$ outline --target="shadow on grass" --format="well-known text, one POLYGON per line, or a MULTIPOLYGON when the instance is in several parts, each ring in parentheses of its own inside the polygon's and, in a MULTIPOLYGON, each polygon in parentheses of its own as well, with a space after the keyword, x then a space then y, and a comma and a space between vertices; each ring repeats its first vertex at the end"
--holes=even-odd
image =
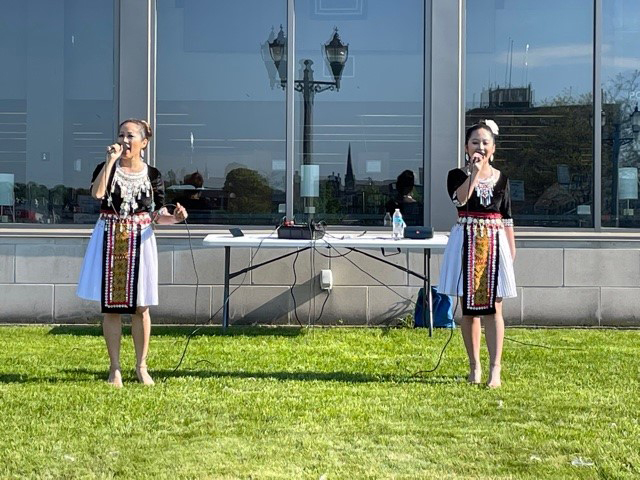
POLYGON ((32 383, 45 383, 49 384, 62 383, 85 382, 97 380, 102 380, 106 381, 108 378, 108 370, 100 371, 92 371, 84 369, 78 369, 76 370, 64 370, 65 374, 60 376, 50 375, 36 376, 24 374, 0 374, 0 384, 10 384, 17 383, 21 384, 32 383))
MULTIPOLYGON (((304 335, 306 330, 298 326, 290 327, 234 326, 224 329, 220 326, 203 326, 199 327, 191 326, 180 326, 152 325, 152 336, 168 336, 185 337, 191 335, 197 327, 197 331, 193 336, 225 336, 230 337, 247 336, 251 337, 270 336, 293 337, 304 335)), ((96 336, 102 336, 102 325, 85 325, 81 326, 67 325, 53 327, 49 332, 50 335, 96 336)), ((131 329, 129 325, 123 325, 122 332, 126 335, 130 335, 131 329)))
POLYGON ((217 378, 262 379, 283 381, 310 382, 335 382, 356 384, 361 383, 431 383, 436 384, 457 382, 458 376, 417 377, 406 374, 368 374, 341 371, 329 372, 302 371, 298 372, 284 371, 256 371, 252 372, 244 371, 232 371, 181 369, 183 370, 154 370, 153 374, 160 378, 166 379, 177 378, 187 378, 191 377, 200 379, 217 378))
MULTIPOLYGON (((375 375, 341 371, 331 372, 316 372, 312 371, 294 372, 283 371, 263 372, 199 370, 169 370, 164 369, 150 371, 157 383, 166 380, 178 378, 209 379, 226 378, 249 379, 259 379, 283 381, 308 382, 336 382, 350 384, 387 383, 451 384, 460 382, 460 377, 452 375, 428 376, 414 376, 407 374, 385 374, 375 375)), ((108 369, 99 369, 76 368, 62 370, 61 375, 33 376, 22 374, 0 374, 0 383, 8 384, 13 383, 74 383, 93 381, 106 381, 108 377, 108 369)), ((131 368, 122 370, 124 381, 135 381, 135 374, 131 368)))

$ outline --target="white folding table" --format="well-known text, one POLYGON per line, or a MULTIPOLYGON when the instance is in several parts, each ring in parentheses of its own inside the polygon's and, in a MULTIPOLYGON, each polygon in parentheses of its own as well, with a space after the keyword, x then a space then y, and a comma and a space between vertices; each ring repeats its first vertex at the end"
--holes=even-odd
POLYGON ((444 250, 449 238, 443 234, 435 234, 431 239, 403 239, 395 240, 386 234, 377 234, 373 233, 363 235, 352 234, 346 235, 334 234, 315 240, 295 239, 280 239, 274 234, 247 234, 243 236, 235 237, 229 234, 208 234, 203 241, 205 246, 225 249, 224 272, 223 315, 222 324, 224 328, 228 327, 229 319, 229 301, 230 279, 260 267, 297 253, 313 248, 345 248, 359 253, 394 267, 423 280, 424 293, 423 297, 424 307, 429 311, 429 335, 432 335, 433 326, 430 270, 431 250, 444 250), (235 272, 230 272, 230 259, 232 247, 271 248, 293 248, 297 250, 261 263, 249 266, 235 272), (363 250, 396 249, 419 250, 423 251, 423 275, 363 251, 363 250))

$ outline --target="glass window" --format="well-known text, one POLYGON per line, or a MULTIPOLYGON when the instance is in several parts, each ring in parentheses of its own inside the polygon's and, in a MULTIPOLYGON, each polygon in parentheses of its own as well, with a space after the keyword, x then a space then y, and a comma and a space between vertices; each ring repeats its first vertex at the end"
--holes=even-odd
POLYGON ((640 164, 640 113, 637 108, 640 103, 640 51, 637 47, 640 43, 640 3, 634 0, 604 0, 603 8, 602 75, 602 147, 602 225, 613 227, 640 227, 640 205, 638 201, 638 168, 640 164))
POLYGON ((592 108, 593 50, 593 2, 582 0, 479 0, 466 3, 466 126, 486 118, 494 119, 500 128, 494 166, 507 174, 511 181, 513 211, 516 225, 571 227, 593 227, 593 187, 592 128, 589 121, 592 108))
POLYGON ((95 221, 99 205, 89 196, 89 185, 94 166, 104 159, 105 148, 113 137, 115 118, 114 91, 114 4, 112 0, 0 0, 0 63, 3 67, 0 76, 0 222, 45 223, 91 223, 95 221))
POLYGON ((382 225, 385 211, 401 208, 407 225, 423 225, 423 115, 424 61, 424 1, 415 0, 297 0, 296 5, 296 66, 295 197, 294 210, 297 219, 323 221, 332 224, 357 225, 382 225))
POLYGON ((156 165, 164 175, 168 202, 184 204, 190 213, 190 221, 197 223, 274 225, 285 213, 285 175, 286 167, 285 144, 285 101, 269 51, 268 41, 275 39, 281 24, 286 24, 286 0, 242 0, 213 2, 206 0, 157 0, 157 86, 156 165))

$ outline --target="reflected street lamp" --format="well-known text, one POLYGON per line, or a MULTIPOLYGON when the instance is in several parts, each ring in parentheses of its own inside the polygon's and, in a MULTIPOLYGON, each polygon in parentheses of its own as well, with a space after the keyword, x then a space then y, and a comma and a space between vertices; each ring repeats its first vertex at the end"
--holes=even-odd
MULTIPOLYGON (((619 227, 619 184, 619 156, 621 148, 625 145, 636 142, 640 136, 640 113, 638 109, 638 104, 629 116, 627 120, 613 122, 613 134, 611 139, 603 139, 603 142, 611 143, 612 147, 612 215, 615 221, 615 226, 619 227), (621 127, 628 121, 631 123, 632 133, 632 137, 621 137, 621 127)), ((603 120, 602 125, 606 124, 603 120)))
MULTIPOLYGON (((304 68, 302 80, 294 80, 294 90, 303 93, 303 123, 302 166, 312 165, 312 141, 313 111, 313 102, 315 94, 328 90, 339 91, 341 76, 348 58, 348 44, 343 44, 341 40, 336 26, 331 40, 323 46, 326 59, 331 69, 334 81, 320 81, 314 80, 312 67, 313 63, 310 59, 303 59, 304 68)), ((278 35, 272 42, 268 42, 270 54, 279 76, 282 89, 286 89, 287 79, 287 40, 281 25, 278 35)), ((310 204, 306 209, 306 213, 313 214, 314 210, 310 200, 310 204)))

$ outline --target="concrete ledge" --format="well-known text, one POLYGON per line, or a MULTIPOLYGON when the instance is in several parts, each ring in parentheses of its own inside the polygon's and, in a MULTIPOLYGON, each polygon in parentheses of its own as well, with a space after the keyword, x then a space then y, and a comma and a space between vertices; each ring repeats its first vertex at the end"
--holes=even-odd
POLYGON ((583 287, 566 288, 546 288, 528 287, 523 289, 523 325, 555 326, 599 326, 600 289, 583 287))
MULTIPOLYGON (((318 253, 311 250, 306 250, 298 254, 297 259, 295 254, 262 267, 256 269, 251 272, 252 285, 291 285, 294 281, 294 274, 293 269, 295 260, 295 273, 296 283, 302 283, 308 281, 311 275, 311 260, 313 259, 316 272, 319 275, 320 269, 329 269, 329 259, 324 257, 318 253)), ((256 253, 252 263, 254 265, 270 260, 295 251, 295 249, 288 249, 278 248, 276 249, 261 249, 256 253)), ((324 249, 319 249, 323 254, 334 254, 324 249)))
MULTIPOLYGON (((278 286, 243 286, 230 296, 229 315, 229 325, 249 325, 253 324, 274 325, 287 325, 289 321, 289 312, 291 308, 291 298, 288 287, 278 286)), ((220 312, 214 319, 221 322, 221 312, 223 287, 216 287, 212 308, 214 312, 220 310, 220 312)))
MULTIPOLYGON (((335 286, 378 286, 382 282, 388 285, 407 285, 407 274, 400 270, 354 251, 347 253, 348 249, 331 249, 331 256, 339 255, 339 252, 348 254, 344 257, 340 257, 332 258, 330 263, 333 274, 335 286)), ((383 257, 381 251, 371 250, 366 250, 367 253, 386 260, 392 263, 403 267, 407 267, 407 253, 403 252, 397 255, 383 257)), ((388 255, 396 252, 386 250, 385 253, 388 255)))
POLYGON ((0 245, 0 283, 13 283, 15 280, 15 245, 0 245))
MULTIPOLYGON (((294 294, 296 298, 298 317, 303 325, 307 325, 309 321, 309 308, 311 304, 311 325, 367 325, 367 287, 334 287, 327 298, 327 292, 319 289, 317 285, 312 294, 314 298, 310 298, 308 285, 301 285, 294 288, 294 294), (320 313, 326 299, 326 303, 321 318, 320 313), (313 300, 315 300, 315 310, 313 306, 313 300)), ((298 325, 294 315, 292 306, 292 311, 289 322, 293 325, 298 325)))
POLYGON ((33 323, 51 323, 53 320, 53 311, 54 289, 53 285, 38 285, 32 284, 26 285, 4 284, 0 286, 0 321, 4 320, 8 320, 12 322, 33 323))
POLYGON ((173 246, 163 245, 158 245, 158 281, 159 285, 166 284, 171 284, 173 281, 173 253, 174 249, 173 246))
POLYGON ((523 313, 523 288, 517 288, 518 297, 503 299, 503 317, 506 326, 522 325, 523 313))
MULTIPOLYGON (((195 260, 196 269, 200 285, 223 284, 224 280, 224 248, 194 248, 193 253, 195 260)), ((183 285, 187 284, 196 285, 196 275, 194 271, 193 260, 191 256, 191 251, 188 246, 174 247, 173 259, 173 279, 174 283, 183 285)), ((239 270, 248 266, 250 262, 250 248, 232 248, 231 253, 230 266, 231 272, 239 270)), ((241 275, 231 280, 231 284, 240 284, 243 280, 243 276, 241 275)), ((247 273, 247 278, 243 281, 246 285, 250 280, 250 273, 247 273)))
POLYGON ((517 286, 528 287, 546 287, 561 286, 564 284, 563 259, 564 254, 563 249, 524 248, 518 249, 514 266, 517 286))
POLYGON ((77 285, 61 285, 59 284, 54 286, 54 318, 56 322, 76 324, 89 323, 99 323, 102 319, 102 315, 100 311, 100 303, 81 299, 75 295, 77 285))
MULTIPOLYGON (((440 273, 440 268, 443 258, 443 253, 432 253, 431 258, 431 281, 432 285, 438 285, 440 273)), ((409 264, 409 269, 421 274, 423 274, 423 252, 410 251, 408 254, 409 264)), ((422 284, 422 280, 418 278, 408 274, 408 285, 420 287, 422 284)))
POLYGON ((211 313, 211 287, 207 286, 199 286, 197 292, 197 306, 196 303, 196 286, 159 286, 159 305, 150 307, 152 319, 152 323, 172 323, 177 323, 189 325, 195 324, 196 320, 199 324, 207 321, 211 313))
POLYGON ((393 291, 384 287, 368 287, 368 324, 374 326, 380 325, 395 324, 397 320, 403 319, 408 315, 413 316, 418 295, 419 287, 391 287, 393 291))
POLYGON ((640 286, 640 250, 622 249, 611 250, 593 249, 565 249, 564 267, 565 273, 565 286, 608 286, 613 287, 640 286))
POLYGON ((77 282, 80 272, 85 251, 85 247, 81 245, 60 245, 37 244, 33 245, 16 245, 15 249, 15 283, 73 283, 77 282))
POLYGON ((601 325, 606 326, 621 326, 628 327, 632 326, 636 327, 640 326, 640 288, 612 288, 604 287, 601 291, 602 313, 601 325))

